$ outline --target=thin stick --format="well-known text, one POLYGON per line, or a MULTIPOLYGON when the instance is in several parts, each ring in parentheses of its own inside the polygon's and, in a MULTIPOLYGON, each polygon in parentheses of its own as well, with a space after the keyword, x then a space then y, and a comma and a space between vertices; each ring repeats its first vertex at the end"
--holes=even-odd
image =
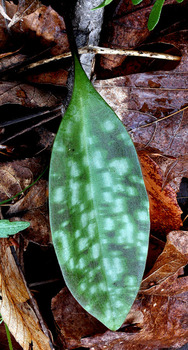
MULTIPOLYGON (((159 53, 155 53, 147 51, 129 50, 117 49, 113 49, 101 47, 93 46, 87 46, 82 48, 78 49, 78 53, 80 54, 84 54, 91 53, 97 54, 118 55, 131 56, 142 57, 146 57, 154 59, 154 58, 159 59, 171 60, 175 61, 179 61, 181 58, 180 56, 176 56, 168 54, 159 53)), ((25 67, 20 70, 21 71, 28 69, 32 69, 44 64, 70 57, 72 56, 72 52, 67 52, 62 54, 61 54, 48 59, 41 60, 37 62, 31 64, 25 67)))

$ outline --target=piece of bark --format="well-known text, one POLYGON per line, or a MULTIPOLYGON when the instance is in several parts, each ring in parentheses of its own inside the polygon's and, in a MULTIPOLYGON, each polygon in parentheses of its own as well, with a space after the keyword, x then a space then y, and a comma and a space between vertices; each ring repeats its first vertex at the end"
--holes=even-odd
MULTIPOLYGON (((101 0, 78 0, 76 4, 75 11, 75 16, 73 21, 73 25, 76 35, 77 47, 81 47, 90 45, 97 46, 99 42, 100 36, 103 20, 103 13, 104 9, 91 10, 101 4, 101 0)), ((81 63, 88 77, 90 78, 93 72, 95 60, 95 54, 81 54, 80 59, 81 63)))

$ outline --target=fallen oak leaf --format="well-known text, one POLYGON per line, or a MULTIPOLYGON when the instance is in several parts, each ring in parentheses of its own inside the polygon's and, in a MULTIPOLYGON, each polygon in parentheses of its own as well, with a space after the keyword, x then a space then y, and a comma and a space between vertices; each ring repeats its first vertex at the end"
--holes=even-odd
POLYGON ((0 247, 0 285, 2 293, 2 299, 0 303, 0 312, 11 333, 13 334, 18 343, 22 346, 24 350, 28 350, 29 344, 33 343, 33 349, 38 350, 49 350, 53 349, 48 334, 41 317, 38 309, 34 300, 31 296, 26 286, 26 283, 23 276, 17 266, 10 249, 9 243, 7 239, 2 239, 0 247))

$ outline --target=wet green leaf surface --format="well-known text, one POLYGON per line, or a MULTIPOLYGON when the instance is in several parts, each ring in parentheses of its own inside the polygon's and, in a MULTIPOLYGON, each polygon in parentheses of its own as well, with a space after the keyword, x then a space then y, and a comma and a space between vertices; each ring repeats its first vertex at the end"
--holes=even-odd
POLYGON ((49 195, 50 217, 53 243, 63 275, 69 289, 80 304, 91 314, 113 331, 120 327, 127 315, 137 294, 141 282, 147 256, 149 229, 149 204, 136 151, 132 142, 124 127, 116 115, 95 90, 83 71, 76 57, 75 59, 75 82, 71 102, 65 114, 56 137, 53 148, 50 168, 49 195))

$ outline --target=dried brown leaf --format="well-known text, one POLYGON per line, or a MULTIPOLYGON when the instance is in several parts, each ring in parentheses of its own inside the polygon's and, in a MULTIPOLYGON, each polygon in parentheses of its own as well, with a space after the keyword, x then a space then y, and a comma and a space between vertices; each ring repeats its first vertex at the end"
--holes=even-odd
POLYGON ((150 153, 150 157, 156 162, 162 171, 163 173, 163 188, 168 184, 170 184, 177 194, 179 190, 180 184, 183 176, 184 177, 188 177, 188 156, 186 155, 179 157, 175 158, 165 156, 161 154, 155 153, 150 153))
POLYGON ((11 205, 7 213, 8 215, 13 214, 15 214, 21 211, 24 211, 39 208, 45 205, 46 203, 46 197, 47 185, 45 180, 40 180, 36 183, 38 184, 33 185, 25 196, 16 202, 16 203, 11 205))
MULTIPOLYGON (((140 44, 144 42, 149 35, 149 30, 147 29, 147 25, 149 14, 151 10, 151 7, 141 9, 134 8, 134 11, 120 18, 116 18, 108 23, 106 27, 106 31, 103 35, 107 37, 107 41, 103 41, 102 46, 106 47, 126 49, 134 48, 140 44)), ((116 56, 106 55, 101 57, 101 66, 105 69, 111 69, 120 65, 125 60, 125 56, 121 56, 115 55, 116 56)))
POLYGON ((149 146, 168 156, 177 157, 185 155, 188 149, 187 134, 187 116, 188 110, 181 111, 182 107, 188 103, 188 88, 185 73, 178 73, 170 74, 157 72, 159 73, 148 73, 134 74, 129 77, 122 77, 96 82, 95 86, 103 97, 115 111, 130 132, 134 142, 143 147, 149 146), (180 110, 180 112, 166 119, 168 115, 180 110), (151 82, 156 83, 155 87, 150 87, 151 82), (146 127, 140 127, 147 124, 150 124, 146 127))
POLYGON ((62 17, 55 11, 50 7, 42 6, 31 14, 23 18, 22 27, 25 32, 29 32, 32 36, 35 32, 36 38, 40 39, 41 44, 50 47, 54 46, 50 51, 52 55, 57 55, 67 51, 69 51, 69 45, 67 36, 66 32, 65 23, 62 17))
POLYGON ((89 336, 99 332, 104 332, 107 328, 85 311, 78 303, 73 297, 67 288, 65 286, 52 300, 52 310, 56 323, 58 327, 61 331, 65 342, 68 348, 69 349, 73 349, 81 345, 80 339, 84 336, 89 336))
POLYGON ((17 23, 18 22, 22 20, 25 16, 30 14, 34 12, 39 6, 40 8, 40 4, 39 0, 20 0, 18 3, 17 11, 16 12, 12 18, 12 19, 9 24, 9 27, 11 27, 17 23))
POLYGON ((14 82, 1 82, 0 85, 0 105, 7 104, 16 104, 31 108, 40 107, 50 107, 55 105, 60 101, 59 97, 57 97, 50 92, 43 89, 40 89, 30 85, 14 82))
POLYGON ((42 167, 40 163, 40 158, 30 158, 23 160, 4 163, 1 163, 0 172, 0 202, 4 200, 8 199, 14 196, 31 184, 34 180, 34 176, 39 175, 42 171, 42 167))
POLYGON ((28 350, 29 344, 33 343, 33 349, 38 350, 51 350, 49 337, 43 333, 40 323, 43 318, 40 318, 40 322, 38 316, 39 310, 36 315, 37 306, 34 310, 25 281, 16 264, 10 249, 10 247, 7 239, 2 239, 0 247, 0 268, 1 280, 2 300, 0 304, 0 312, 10 331, 14 336, 18 343, 22 346, 24 350, 28 350))
POLYGON ((27 212, 22 216, 22 220, 30 222, 30 226, 23 235, 25 244, 24 245, 24 249, 26 249, 29 242, 30 241, 34 242, 41 245, 48 245, 48 244, 51 240, 50 232, 50 228, 48 214, 46 206, 40 209, 36 209, 30 210, 27 212))
POLYGON ((59 69, 55 71, 53 71, 27 75, 27 79, 30 83, 31 82, 39 84, 47 84, 59 86, 66 86, 68 77, 68 71, 67 71, 63 69, 59 69))
POLYGON ((180 293, 186 291, 186 278, 183 277, 179 278, 179 283, 177 283, 179 290, 176 289, 175 280, 177 281, 177 279, 182 272, 182 268, 188 263, 188 232, 184 231, 173 231, 168 234, 167 238, 167 242, 163 251, 158 258, 148 276, 143 281, 141 285, 140 291, 146 294, 172 295, 180 293))
POLYGON ((167 348, 171 347, 176 349, 187 343, 188 339, 187 322, 187 302, 182 295, 175 297, 171 297, 155 295, 143 296, 145 295, 139 295, 131 310, 132 313, 142 313, 142 317, 140 317, 140 323, 134 323, 134 318, 132 318, 133 322, 131 324, 125 321, 125 328, 116 332, 112 332, 108 331, 103 334, 99 334, 92 337, 83 338, 81 341, 82 346, 98 350, 106 349, 111 350, 120 350, 145 349, 158 350, 162 348, 167 348))
POLYGON ((141 163, 143 175, 149 199, 150 207, 151 231, 162 235, 166 234, 172 230, 178 230, 182 225, 181 214, 182 212, 177 202, 176 193, 170 185, 166 185, 163 189, 163 174, 157 163, 154 162, 146 152, 139 152, 139 158, 141 163))

